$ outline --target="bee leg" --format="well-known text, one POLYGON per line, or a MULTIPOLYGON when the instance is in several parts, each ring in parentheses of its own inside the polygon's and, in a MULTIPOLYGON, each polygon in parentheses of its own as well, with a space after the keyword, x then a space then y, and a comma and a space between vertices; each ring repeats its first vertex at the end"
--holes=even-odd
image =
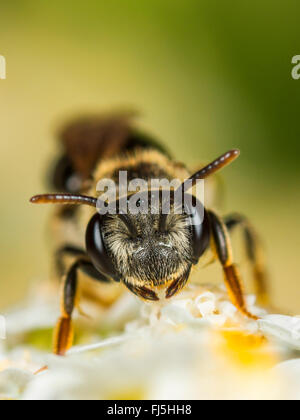
POLYGON ((239 272, 237 266, 233 263, 232 254, 232 250, 228 231, 222 220, 214 213, 209 211, 210 224, 217 256, 223 268, 225 279, 225 283, 232 303, 238 308, 240 312, 252 319, 257 319, 257 317, 251 314, 247 309, 243 290, 239 272))
POLYGON ((224 220, 228 230, 231 231, 237 227, 241 227, 243 230, 245 244, 246 248, 247 256, 250 262, 254 280, 255 284, 256 293, 258 298, 258 302, 263 305, 269 305, 270 301, 268 291, 268 282, 267 273, 264 262, 262 246, 260 240, 255 231, 248 221, 244 216, 238 214, 234 214, 226 217, 224 220))
POLYGON ((81 270, 97 281, 109 281, 99 273, 87 258, 79 258, 70 268, 66 277, 63 288, 61 308, 61 316, 58 322, 55 330, 53 350, 55 354, 63 356, 70 348, 72 346, 73 338, 72 315, 76 304, 78 288, 78 270, 81 270))
POLYGON ((55 265, 56 271, 60 277, 64 274, 65 270, 64 258, 67 256, 74 257, 78 257, 86 255, 84 250, 78 247, 72 245, 66 244, 57 250, 55 254, 55 265))
POLYGON ((65 281, 63 288, 62 300, 61 305, 61 316, 57 323, 55 331, 54 338, 53 352, 57 355, 63 356, 72 345, 73 339, 72 315, 75 305, 76 298, 77 292, 77 285, 78 281, 77 276, 77 272, 82 261, 78 260, 70 268, 65 281))

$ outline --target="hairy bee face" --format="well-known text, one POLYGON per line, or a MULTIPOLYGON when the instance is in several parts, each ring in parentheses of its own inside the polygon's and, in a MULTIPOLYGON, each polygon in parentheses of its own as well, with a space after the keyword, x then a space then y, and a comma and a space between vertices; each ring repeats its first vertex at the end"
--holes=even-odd
POLYGON ((148 300, 159 300, 157 291, 166 289, 164 297, 171 297, 184 286, 188 278, 192 264, 192 256, 193 252, 191 240, 191 231, 185 215, 178 215, 170 213, 166 217, 160 214, 110 215, 105 216, 102 223, 103 237, 106 248, 111 258, 116 272, 122 282, 134 293, 148 300))
POLYGON ((145 299, 154 301, 163 298, 170 298, 183 288, 187 282, 192 266, 198 263, 199 259, 208 247, 210 239, 209 223, 205 210, 199 201, 195 198, 196 207, 191 206, 192 201, 186 199, 193 196, 185 195, 184 205, 172 199, 166 213, 165 202, 163 198, 155 208, 148 208, 149 201, 143 198, 138 200, 138 207, 143 207, 142 211, 123 212, 120 199, 117 203, 118 210, 115 214, 109 213, 105 215, 95 214, 88 225, 86 235, 86 245, 88 254, 97 270, 107 278, 122 282, 135 294, 145 299), (202 209, 204 218, 202 220, 202 209))

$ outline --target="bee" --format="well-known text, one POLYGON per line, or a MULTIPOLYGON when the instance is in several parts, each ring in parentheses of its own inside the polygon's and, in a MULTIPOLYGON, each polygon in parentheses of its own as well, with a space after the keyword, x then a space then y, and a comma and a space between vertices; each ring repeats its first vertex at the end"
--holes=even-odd
MULTIPOLYGON (((56 327, 54 338, 54 354, 65 355, 72 345, 73 337, 72 315, 77 302, 78 286, 78 273, 82 272, 99 284, 118 282, 144 301, 153 302, 170 299, 182 290, 188 282, 192 270, 199 265, 209 251, 213 252, 214 260, 219 262, 223 270, 225 282, 231 301, 245 317, 256 319, 247 309, 239 271, 233 259, 230 235, 238 226, 242 229, 248 258, 251 265, 258 295, 261 301, 267 301, 266 271, 261 254, 261 245, 256 233, 245 217, 238 214, 221 217, 213 210, 204 206, 194 194, 193 189, 185 194, 201 205, 193 207, 183 206, 181 214, 176 214, 174 199, 167 214, 162 211, 163 194, 159 194, 158 208, 155 213, 120 212, 101 214, 97 210, 98 195, 96 186, 99 180, 112 179, 118 187, 119 172, 126 171, 129 180, 142 179, 149 185, 153 179, 180 180, 182 188, 190 181, 205 180, 235 160, 241 153, 236 149, 230 150, 196 172, 190 172, 184 164, 176 162, 159 142, 135 128, 132 113, 116 113, 111 115, 84 117, 68 124, 59 135, 63 152, 55 167, 52 177, 52 188, 57 192, 31 197, 31 203, 39 204, 48 203, 61 204, 56 217, 60 224, 64 242, 56 252, 57 264, 61 272, 67 271, 63 285, 61 315, 56 327), (74 259, 66 271, 63 264, 65 256, 70 256, 74 259), (186 223, 195 217, 200 223, 186 223), (71 225, 75 235, 69 235, 71 225), (73 241, 76 234, 80 241, 73 241)), ((120 205, 121 195, 117 188, 116 205, 120 205)), ((131 193, 127 192, 126 200, 131 199, 131 193)))

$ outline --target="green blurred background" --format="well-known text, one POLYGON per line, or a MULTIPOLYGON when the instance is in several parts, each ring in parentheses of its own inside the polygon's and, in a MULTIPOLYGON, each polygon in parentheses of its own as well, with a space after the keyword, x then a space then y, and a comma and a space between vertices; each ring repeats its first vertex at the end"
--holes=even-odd
POLYGON ((55 130, 64 119, 80 112, 95 111, 130 105, 142 111, 141 124, 168 145, 176 158, 190 164, 214 158, 231 147, 239 147, 242 152, 241 158, 223 173, 227 188, 226 211, 239 210, 249 216, 265 240, 271 276, 273 299, 279 307, 300 313, 299 273, 300 153, 300 81, 291 79, 292 57, 300 53, 299 19, 300 15, 300 1, 254 0, 250 1, 178 0, 114 0, 58 1, 17 0, 0 4, 0 53, 7 59, 7 80, 0 80, 1 113, 0 118, 0 183, 2 196, 0 209, 1 231, 1 278, 0 309, 18 301, 26 292, 33 281, 48 278, 49 258, 45 227, 51 208, 29 206, 28 199, 32 194, 45 191, 44 176, 49 163, 56 152, 55 130))

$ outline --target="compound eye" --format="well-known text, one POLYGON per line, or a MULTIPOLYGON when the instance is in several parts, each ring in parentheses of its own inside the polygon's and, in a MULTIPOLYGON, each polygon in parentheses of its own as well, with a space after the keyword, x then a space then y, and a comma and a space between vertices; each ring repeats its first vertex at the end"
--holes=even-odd
POLYGON ((92 218, 88 225, 86 232, 86 246, 88 254, 97 270, 102 274, 108 278, 111 278, 118 281, 117 275, 114 267, 113 262, 107 251, 104 240, 103 236, 102 227, 102 219, 101 215, 97 214, 92 217, 92 218))
POLYGON ((210 236, 210 232, 208 216, 204 207, 202 203, 193 196, 185 194, 185 211, 189 218, 189 222, 192 235, 193 262, 193 264, 197 264, 200 258, 209 246, 210 236))

